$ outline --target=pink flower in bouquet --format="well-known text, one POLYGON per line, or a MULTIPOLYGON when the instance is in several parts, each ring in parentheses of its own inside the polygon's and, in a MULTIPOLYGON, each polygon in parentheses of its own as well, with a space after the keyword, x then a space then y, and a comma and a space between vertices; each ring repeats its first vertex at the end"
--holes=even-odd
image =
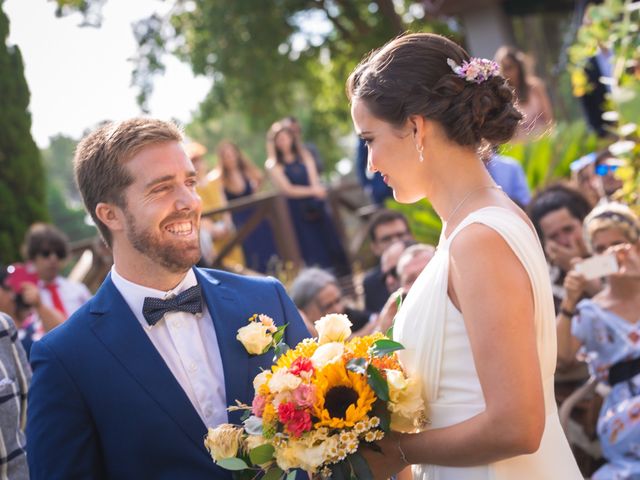
POLYGON ((262 395, 256 395, 253 400, 252 403, 252 414, 258 417, 262 417, 266 403, 266 397, 262 395))
POLYGON ((306 384, 301 384, 297 389, 293 391, 293 400, 296 405, 300 408, 310 408, 315 404, 316 400, 316 389, 314 385, 306 384))
POLYGON ((312 361, 308 358, 303 357, 299 357, 290 365, 289 372, 295 375, 306 378, 310 377, 313 373, 314 369, 312 361))
POLYGON ((284 424, 293 437, 300 437, 305 432, 311 430, 312 426, 311 417, 308 411, 304 410, 297 410, 295 406, 292 402, 287 402, 285 403, 281 403, 278 407, 278 415, 280 422, 284 424))

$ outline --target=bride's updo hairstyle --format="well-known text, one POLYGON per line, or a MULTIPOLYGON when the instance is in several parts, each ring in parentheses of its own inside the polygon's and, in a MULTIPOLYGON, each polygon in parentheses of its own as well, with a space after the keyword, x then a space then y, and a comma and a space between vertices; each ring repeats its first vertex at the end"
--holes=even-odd
POLYGON ((468 53, 461 47, 444 37, 434 34, 418 33, 404 35, 391 41, 365 58, 350 75, 347 82, 347 94, 350 100, 362 100, 374 116, 397 127, 403 126, 409 116, 418 114, 437 122, 443 127, 449 139, 463 146, 478 147, 487 143, 494 145, 504 143, 511 139, 522 116, 515 106, 513 92, 501 75, 492 76, 478 84, 459 77, 448 63, 449 58, 459 65, 470 60, 468 53))

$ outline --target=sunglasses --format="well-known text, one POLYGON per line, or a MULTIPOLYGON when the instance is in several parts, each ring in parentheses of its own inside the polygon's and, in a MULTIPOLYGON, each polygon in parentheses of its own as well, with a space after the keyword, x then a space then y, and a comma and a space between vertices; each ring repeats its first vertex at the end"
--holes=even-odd
POLYGON ((389 277, 393 277, 392 278, 397 280, 398 278, 398 273, 396 267, 394 267, 390 269, 382 274, 382 275, 385 280, 389 277))
POLYGON ((595 173, 600 176, 605 176, 616 171, 619 167, 619 165, 600 164, 595 167, 595 173))
POLYGON ((49 258, 52 254, 57 256, 59 260, 60 259, 64 259, 66 256, 65 252, 62 250, 53 250, 45 249, 38 252, 37 255, 38 256, 45 258, 49 258))

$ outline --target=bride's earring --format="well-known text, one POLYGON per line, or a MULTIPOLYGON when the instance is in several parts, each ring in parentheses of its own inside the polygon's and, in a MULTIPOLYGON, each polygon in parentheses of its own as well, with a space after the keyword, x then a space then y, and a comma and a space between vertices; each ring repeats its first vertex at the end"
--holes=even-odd
POLYGON ((424 159, 423 153, 424 147, 423 145, 416 145, 416 149, 419 155, 419 160, 421 163, 425 160, 424 159))

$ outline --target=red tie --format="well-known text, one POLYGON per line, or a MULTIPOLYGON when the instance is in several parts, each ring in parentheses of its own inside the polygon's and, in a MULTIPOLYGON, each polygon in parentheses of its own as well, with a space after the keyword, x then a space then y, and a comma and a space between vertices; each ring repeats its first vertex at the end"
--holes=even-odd
POLYGON ((54 307, 57 310, 64 315, 65 319, 67 318, 67 314, 61 299, 58 291, 58 287, 56 283, 50 283, 46 285, 47 290, 50 292, 54 307))

